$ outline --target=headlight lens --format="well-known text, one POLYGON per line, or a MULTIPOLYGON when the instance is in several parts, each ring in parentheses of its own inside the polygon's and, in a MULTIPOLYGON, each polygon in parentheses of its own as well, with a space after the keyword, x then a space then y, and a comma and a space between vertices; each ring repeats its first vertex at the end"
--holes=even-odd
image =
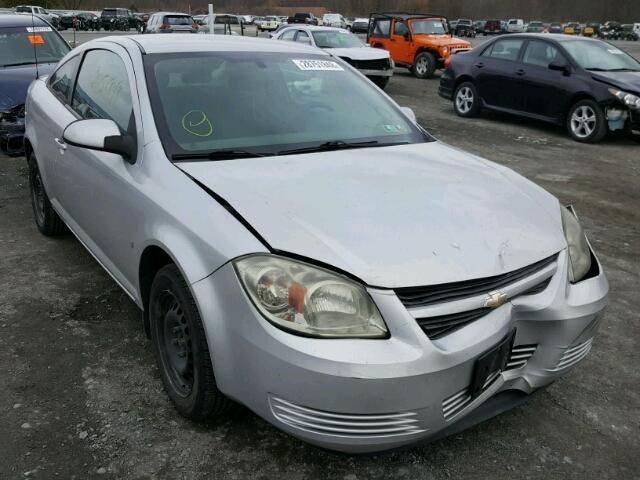
POLYGON ((591 268, 591 252, 586 237, 578 220, 571 210, 565 207, 561 207, 563 229, 567 241, 570 264, 569 273, 570 282, 575 283, 581 280, 591 268))
POLYGON ((233 263, 242 284, 259 311, 272 323, 279 327, 292 332, 313 337, 334 338, 354 337, 359 338, 383 338, 388 336, 388 330, 378 310, 369 295, 363 287, 347 278, 314 266, 272 255, 256 255, 242 258, 233 263))
POLYGON ((636 108, 640 108, 640 97, 636 95, 617 89, 613 88, 609 88, 609 92, 627 106, 636 108))

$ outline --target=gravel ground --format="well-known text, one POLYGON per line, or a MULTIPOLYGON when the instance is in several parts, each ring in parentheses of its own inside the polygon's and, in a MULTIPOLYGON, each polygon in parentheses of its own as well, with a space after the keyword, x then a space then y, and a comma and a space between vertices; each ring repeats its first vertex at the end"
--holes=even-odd
MULTIPOLYGON (((71 235, 53 240, 39 235, 31 218, 25 160, 0 158, 0 437, 0 478, 132 478, 193 479, 204 478, 326 478, 346 480, 400 478, 412 479, 483 478, 638 478, 640 443, 640 357, 638 320, 640 265, 640 147, 622 135, 611 136, 599 146, 574 143, 558 128, 497 114, 467 121, 454 116, 451 105, 436 95, 438 80, 420 81, 399 70, 387 90, 401 105, 413 107, 421 123, 443 141, 508 166, 548 189, 566 203, 574 203, 611 282, 611 301, 591 354, 577 369, 536 396, 527 404, 455 436, 405 451, 369 456, 345 456, 314 448, 284 434, 241 407, 229 417, 197 425, 178 417, 163 392, 150 347, 142 332, 140 315, 135 306, 71 235)), ((640 58, 640 44, 620 44, 640 58)))

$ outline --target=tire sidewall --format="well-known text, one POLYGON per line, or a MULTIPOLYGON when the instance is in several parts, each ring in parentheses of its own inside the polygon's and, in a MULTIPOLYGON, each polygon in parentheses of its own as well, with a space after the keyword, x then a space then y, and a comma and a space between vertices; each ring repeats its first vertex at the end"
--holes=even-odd
POLYGON ((423 52, 415 57, 414 62, 412 69, 413 74, 418 78, 425 79, 432 77, 436 69, 436 62, 435 58, 433 54, 429 52, 423 52), (427 58, 427 68, 425 73, 421 74, 416 67, 421 58, 427 58))
POLYGON ((192 417, 203 400, 203 368, 204 362, 211 362, 208 352, 203 352, 200 348, 201 323, 200 316, 192 301, 191 293, 185 289, 185 283, 181 282, 181 274, 175 265, 169 265, 161 269, 156 276, 151 287, 149 299, 149 317, 152 343, 157 362, 166 392, 178 410, 183 416, 192 417), (193 386, 190 393, 186 396, 180 395, 175 388, 167 371, 169 367, 162 353, 161 337, 158 330, 163 326, 158 322, 159 308, 158 299, 160 294, 168 289, 180 303, 185 315, 192 337, 193 365, 194 373, 193 386))
POLYGON ((453 105, 455 113, 459 116, 466 118, 476 116, 480 113, 481 107, 481 102, 477 90, 475 86, 472 82, 463 82, 455 89, 453 97, 453 105), (473 94, 473 102, 472 106, 468 112, 461 112, 458 108, 456 100, 459 91, 465 87, 470 88, 473 94))
POLYGON ((603 110, 595 101, 587 99, 585 100, 581 100, 577 102, 570 108, 566 121, 566 126, 569 136, 576 141, 586 143, 596 143, 602 140, 607 135, 608 128, 603 110), (587 137, 582 138, 575 135, 571 127, 571 118, 575 110, 581 106, 588 106, 593 109, 596 114, 596 126, 592 134, 587 137))

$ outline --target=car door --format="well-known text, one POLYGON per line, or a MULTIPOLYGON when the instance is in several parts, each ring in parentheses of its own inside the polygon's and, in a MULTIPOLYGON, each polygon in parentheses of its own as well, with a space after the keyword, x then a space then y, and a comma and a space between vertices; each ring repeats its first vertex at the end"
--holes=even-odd
POLYGON ((549 64, 555 61, 568 64, 563 54, 550 42, 535 39, 528 41, 524 48, 521 67, 518 72, 522 99, 522 111, 532 114, 546 117, 554 120, 560 118, 569 93, 567 90, 569 79, 565 72, 549 69, 549 64))
POLYGON ((396 61, 408 64, 414 63, 410 53, 411 50, 410 45, 411 42, 409 28, 406 22, 399 20, 394 20, 393 22, 392 29, 388 44, 390 53, 393 59, 396 61))
MULTIPOLYGON (((59 164, 60 175, 64 180, 64 187, 60 191, 60 201, 67 214, 70 227, 94 255, 126 290, 133 294, 137 275, 137 265, 133 257, 135 233, 145 220, 143 203, 135 186, 140 184, 138 163, 128 163, 119 155, 91 150, 67 144, 59 164)), ((89 119, 100 118, 113 120, 122 132, 137 138, 141 128, 137 91, 130 59, 120 46, 110 46, 109 49, 94 49, 86 52, 80 66, 71 100, 71 107, 78 119, 89 119)), ((139 140, 137 144, 139 148, 143 142, 139 140)))
POLYGON ((67 124, 74 120, 75 118, 68 105, 73 88, 77 69, 80 63, 81 55, 77 55, 67 60, 52 73, 47 82, 47 86, 52 95, 49 101, 42 105, 34 102, 28 114, 36 120, 40 134, 36 150, 44 182, 46 186, 48 194, 55 207, 58 200, 59 186, 61 181, 58 169, 63 143, 61 139, 63 131, 67 124))
POLYGON ((487 106, 503 109, 520 110, 521 95, 518 91, 518 76, 516 72, 520 67, 519 59, 524 40, 520 38, 505 38, 496 41, 489 45, 473 63, 472 70, 477 90, 487 106))

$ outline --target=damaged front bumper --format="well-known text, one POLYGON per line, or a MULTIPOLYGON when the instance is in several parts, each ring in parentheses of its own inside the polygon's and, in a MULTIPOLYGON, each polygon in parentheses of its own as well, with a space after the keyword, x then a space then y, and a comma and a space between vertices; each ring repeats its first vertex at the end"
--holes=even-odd
MULTIPOLYGON (((353 453, 373 452, 436 439, 460 430, 515 406, 580 363, 590 350, 608 294, 608 283, 599 263, 593 276, 575 284, 568 282, 568 254, 563 250, 543 272, 551 278, 543 290, 517 297, 478 320, 441 339, 431 340, 419 326, 414 315, 405 308, 393 291, 369 288, 369 292, 389 326, 391 337, 384 340, 347 339, 328 340, 295 336, 274 327, 257 312, 244 292, 231 265, 227 264, 208 277, 192 285, 212 352, 218 386, 222 392, 243 404, 274 425, 303 440, 325 448, 353 453), (515 330, 515 338, 506 369, 486 382, 479 394, 472 396, 469 392, 477 359, 515 330)), ((540 279, 527 278, 518 288, 527 290, 540 279)))
POLYGON ((24 105, 19 105, 0 110, 0 152, 10 156, 22 155, 24 152, 25 114, 25 110, 24 105))

